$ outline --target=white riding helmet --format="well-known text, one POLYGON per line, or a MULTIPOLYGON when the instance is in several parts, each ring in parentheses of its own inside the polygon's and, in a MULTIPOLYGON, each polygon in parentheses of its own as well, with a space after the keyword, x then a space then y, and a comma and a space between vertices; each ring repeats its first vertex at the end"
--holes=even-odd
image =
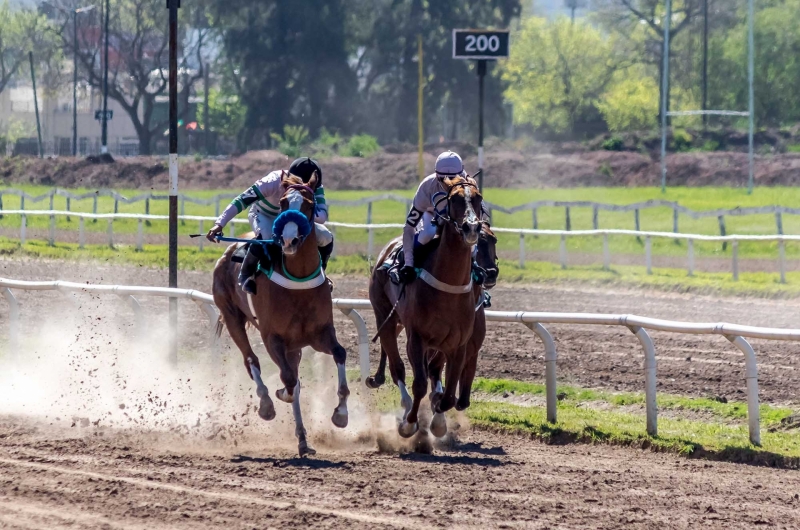
POLYGON ((440 154, 437 159, 435 165, 435 171, 438 176, 465 176, 462 158, 456 153, 451 151, 447 151, 440 154))

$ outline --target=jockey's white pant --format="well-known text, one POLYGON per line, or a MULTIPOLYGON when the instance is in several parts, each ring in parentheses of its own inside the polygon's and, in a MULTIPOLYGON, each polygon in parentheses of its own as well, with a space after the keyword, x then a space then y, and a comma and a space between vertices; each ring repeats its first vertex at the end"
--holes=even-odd
MULTIPOLYGON (((434 237, 436 235, 439 224, 434 219, 434 214, 429 212, 424 212, 419 223, 419 228, 416 234, 416 237, 419 244, 423 245, 431 241, 434 237)), ((477 254, 477 245, 473 245, 472 250, 473 259, 477 254)))
MULTIPOLYGON (((276 216, 268 215, 258 208, 251 207, 248 213, 248 218, 254 232, 262 239, 271 239, 274 235, 273 230, 273 226, 276 216)), ((318 247, 325 247, 333 241, 333 235, 328 228, 323 225, 318 223, 314 223, 318 247)))

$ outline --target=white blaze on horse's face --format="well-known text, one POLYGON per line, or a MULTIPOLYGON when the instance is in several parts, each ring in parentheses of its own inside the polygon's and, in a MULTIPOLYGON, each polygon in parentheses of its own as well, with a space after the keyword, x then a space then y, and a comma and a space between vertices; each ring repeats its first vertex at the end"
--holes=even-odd
MULTIPOLYGON (((289 255, 295 254, 300 243, 299 228, 297 224, 293 222, 288 222, 284 227, 282 235, 283 245, 283 250, 284 254, 289 255)), ((289 204, 289 209, 300 211, 304 201, 302 194, 297 190, 291 190, 286 198, 289 204)))
POLYGON ((466 209, 462 231, 466 243, 470 245, 476 244, 478 240, 480 225, 479 219, 472 205, 472 188, 469 186, 464 186, 464 193, 466 205, 466 209))

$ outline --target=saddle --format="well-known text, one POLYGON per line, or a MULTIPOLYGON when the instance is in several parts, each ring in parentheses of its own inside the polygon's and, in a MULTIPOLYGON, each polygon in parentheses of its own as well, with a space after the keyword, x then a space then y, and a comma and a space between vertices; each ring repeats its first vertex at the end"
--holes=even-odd
MULTIPOLYGON (((275 243, 266 243, 253 248, 261 248, 258 265, 254 272, 254 277, 266 271, 272 271, 274 266, 281 263, 282 257, 282 250, 279 244, 275 243)), ((254 243, 244 243, 235 250, 231 257, 231 261, 235 263, 243 263, 250 247, 254 243)), ((325 278, 332 292, 334 286, 333 281, 328 277, 325 278)))

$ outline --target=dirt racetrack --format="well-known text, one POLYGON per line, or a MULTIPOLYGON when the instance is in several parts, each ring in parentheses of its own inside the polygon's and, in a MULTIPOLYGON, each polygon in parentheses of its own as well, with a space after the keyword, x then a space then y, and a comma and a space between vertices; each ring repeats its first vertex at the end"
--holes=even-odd
MULTIPOLYGON (((369 412, 369 393, 359 384, 352 385, 351 425, 344 432, 330 429, 332 386, 306 387, 309 435, 319 454, 311 459, 297 460, 288 407, 279 405, 279 417, 268 425, 252 415, 252 387, 242 368, 238 351, 225 349, 222 375, 206 372, 207 323, 192 303, 181 306, 181 364, 169 375, 159 363, 166 300, 141 300, 148 311, 146 337, 153 351, 135 351, 108 331, 116 329, 120 336, 133 333, 129 309, 119 301, 82 294, 68 300, 55 293, 18 293, 28 341, 38 344, 18 360, 27 385, 14 387, 14 365, 0 367, 0 528, 190 528, 351 527, 589 528, 800 527, 800 476, 797 472, 726 463, 697 461, 632 449, 597 446, 548 446, 524 438, 469 429, 465 419, 453 443, 436 447, 433 455, 410 453, 394 438, 394 419, 369 412)), ((673 319, 797 327, 798 301, 723 298, 560 285, 499 285, 494 292, 494 309, 631 313, 673 319)), ((625 329, 552 325, 559 354, 559 379, 588 386, 634 391, 643 389, 642 360, 637 340, 625 329)), ((744 385, 740 356, 725 339, 653 333, 658 355, 659 391, 741 398, 744 385)), ((526 328, 516 325, 490 326, 478 375, 540 381, 543 375, 542 348, 526 328)), ((165 284, 166 272, 141 268, 40 261, 0 260, 0 277, 146 285, 165 284)), ((800 344, 753 341, 759 359, 762 400, 797 403, 800 344)), ((366 297, 365 278, 336 278, 336 297, 366 297)), ((355 332, 348 320, 337 317, 337 329, 355 367, 355 332)), ((187 272, 180 276, 180 286, 209 291, 209 273, 187 272)), ((0 341, 5 338, 8 307, 0 301, 0 341)), ((317 363, 332 368, 327 357, 317 363)), ((367 313, 370 331, 376 327, 367 313)))
POLYGON ((584 446, 547 446, 520 438, 472 431, 452 449, 439 450, 435 455, 383 453, 368 449, 325 451, 314 458, 299 460, 293 452, 273 448, 227 449, 208 444, 187 448, 181 441, 138 435, 132 440, 126 431, 103 437, 68 435, 6 419, 0 427, 0 528, 144 529, 359 528, 694 528, 698 527, 733 528, 797 528, 800 523, 800 476, 796 472, 699 461, 620 448, 584 446))

